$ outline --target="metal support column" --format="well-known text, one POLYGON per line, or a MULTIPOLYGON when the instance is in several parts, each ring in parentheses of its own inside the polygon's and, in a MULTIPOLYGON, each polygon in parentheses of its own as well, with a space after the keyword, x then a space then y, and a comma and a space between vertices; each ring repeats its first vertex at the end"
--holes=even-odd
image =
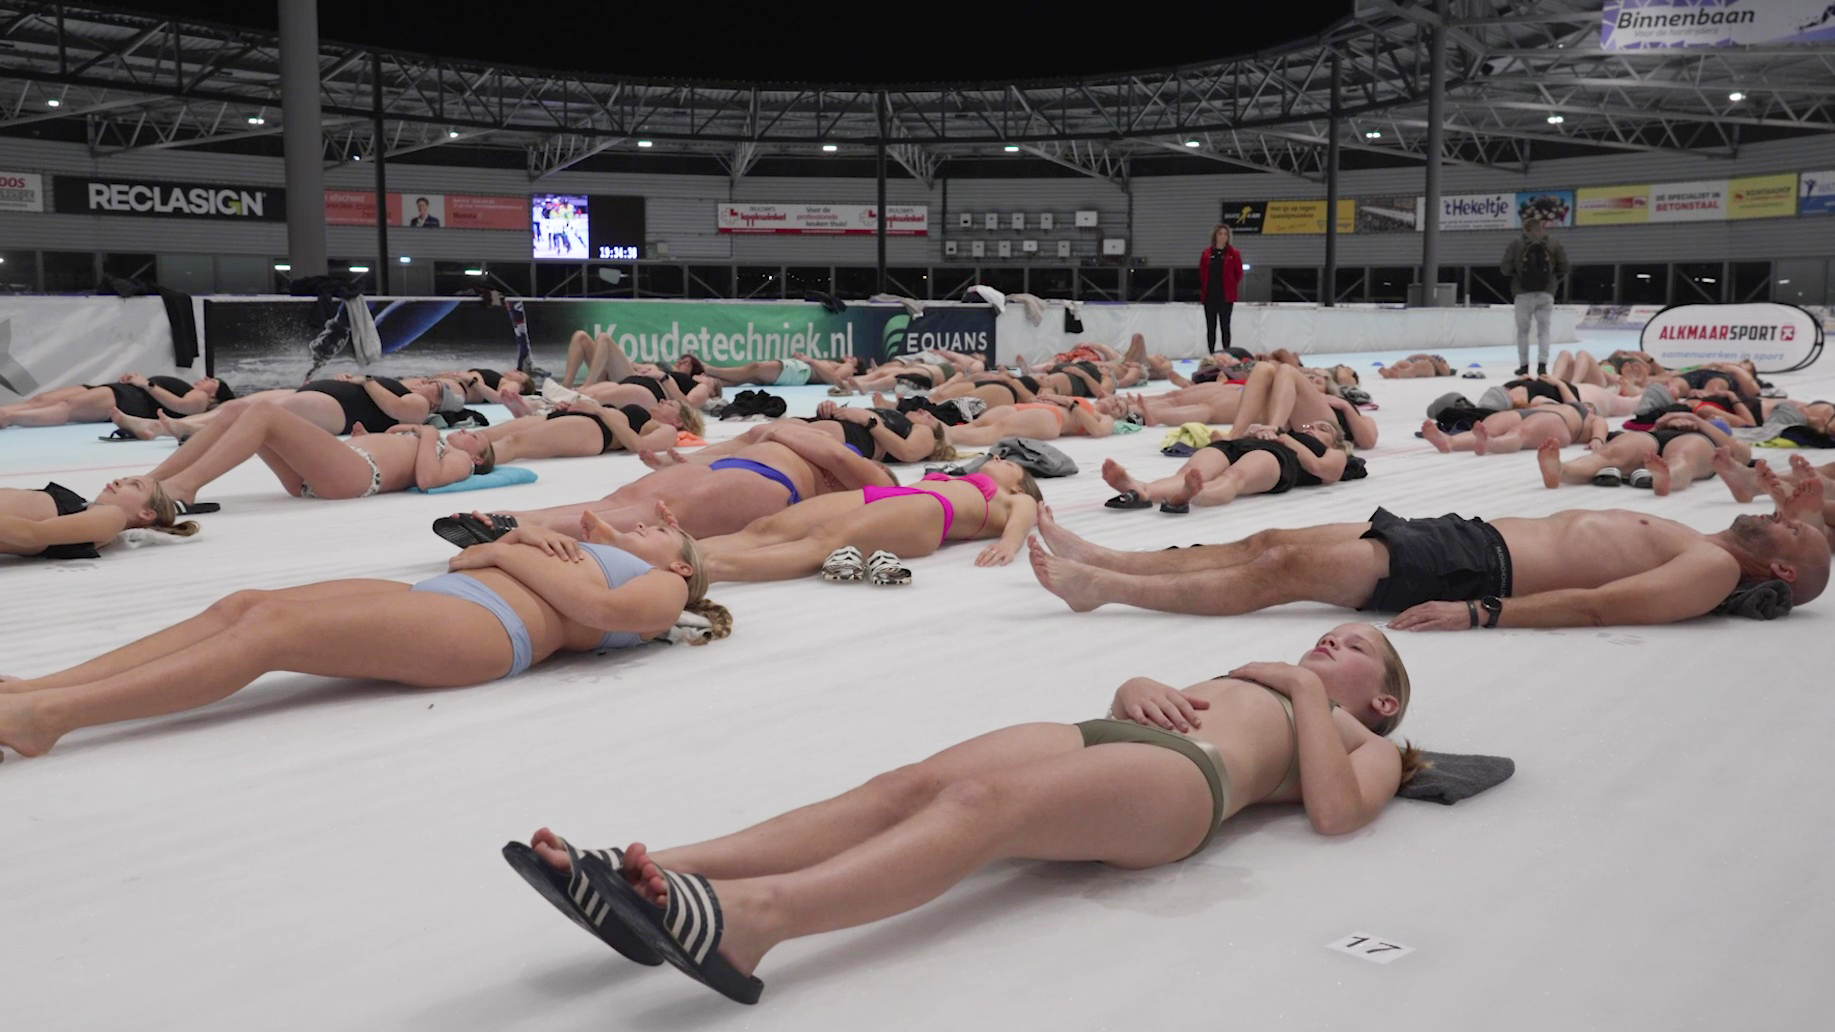
POLYGON ((372 54, 371 61, 372 87, 372 147, 375 170, 375 198, 378 257, 376 269, 376 294, 385 295, 390 294, 390 275, 386 191, 386 139, 384 134, 383 105, 382 63, 380 54, 372 54))
POLYGON ((1424 207, 1420 217, 1424 220, 1420 304, 1431 307, 1438 304, 1439 249, 1444 108, 1446 75, 1445 64, 1446 25, 1449 17, 1447 0, 1436 0, 1434 7, 1437 20, 1433 30, 1429 49, 1430 77, 1424 207))
POLYGON ((327 269, 320 101, 320 67, 316 0, 277 0, 279 9, 281 83, 289 263, 291 278, 325 275, 327 269))
POLYGON ((1341 70, 1339 55, 1334 52, 1330 58, 1330 111, 1328 125, 1326 180, 1326 207, 1324 269, 1321 296, 1322 305, 1328 307, 1335 306, 1338 236, 1337 221, 1340 156, 1341 110, 1340 94, 1341 70))
POLYGON ((887 274, 887 154, 889 130, 889 117, 887 95, 881 90, 876 96, 878 130, 877 151, 877 266, 876 293, 887 293, 889 289, 887 274))

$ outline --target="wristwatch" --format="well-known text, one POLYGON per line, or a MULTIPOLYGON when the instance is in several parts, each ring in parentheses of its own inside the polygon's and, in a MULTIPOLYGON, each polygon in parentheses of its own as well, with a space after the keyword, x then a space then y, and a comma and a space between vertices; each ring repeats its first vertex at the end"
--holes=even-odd
POLYGON ((1485 596, 1479 600, 1479 606, 1486 614, 1486 619, 1483 625, 1487 629, 1496 627, 1500 619, 1503 605, 1501 598, 1494 596, 1485 596))

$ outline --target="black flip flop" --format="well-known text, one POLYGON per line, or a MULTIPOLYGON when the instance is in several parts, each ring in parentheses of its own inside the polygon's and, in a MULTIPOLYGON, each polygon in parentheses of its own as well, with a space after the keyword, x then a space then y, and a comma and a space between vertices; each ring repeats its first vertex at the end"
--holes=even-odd
POLYGON ((493 542, 504 536, 517 525, 515 519, 507 514, 491 514, 492 522, 486 523, 468 512, 436 519, 432 525, 433 532, 447 542, 462 549, 475 545, 493 542))
POLYGON ((699 875, 662 871, 668 890, 667 908, 658 908, 641 897, 620 875, 592 856, 580 859, 591 885, 610 906, 613 917, 651 946, 665 960, 695 980, 740 1003, 756 1004, 765 986, 759 979, 739 973, 717 951, 725 927, 721 907, 707 879, 699 875), (670 929, 681 929, 682 939, 670 929))
POLYGON ((118 428, 111 433, 97 438, 101 441, 108 443, 119 443, 125 441, 141 440, 135 434, 124 428, 118 428))
POLYGON ((1106 507, 1113 509, 1132 510, 1150 508, 1153 503, 1140 495, 1137 491, 1130 490, 1122 492, 1104 503, 1106 507))
MULTIPOLYGON (((565 876, 548 864, 528 845, 512 841, 503 847, 502 853, 507 863, 533 888, 566 917, 628 959, 647 966, 661 966, 662 957, 611 915, 611 911, 584 873, 581 854, 562 840, 571 860, 571 876, 565 876)), ((603 864, 602 854, 609 855, 622 865, 622 850, 611 849, 590 853, 603 864)))
POLYGON ((1174 514, 1188 514, 1190 510, 1189 503, 1162 502, 1159 507, 1159 511, 1163 513, 1174 514))
POLYGON ((219 503, 209 502, 195 502, 189 503, 174 501, 177 514, 181 516, 199 515, 213 513, 220 511, 222 507, 219 503))

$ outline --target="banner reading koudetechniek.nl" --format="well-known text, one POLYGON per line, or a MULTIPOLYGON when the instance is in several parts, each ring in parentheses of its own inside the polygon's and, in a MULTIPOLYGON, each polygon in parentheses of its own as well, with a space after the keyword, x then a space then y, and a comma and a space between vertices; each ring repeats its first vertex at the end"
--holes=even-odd
MULTIPOLYGON (((802 302, 753 303, 527 300, 523 303, 538 365, 558 370, 573 331, 607 332, 633 361, 666 363, 690 353, 715 366, 785 359, 798 352, 829 359, 856 356, 877 360, 935 349, 975 355, 993 362, 996 312, 988 305, 930 305, 915 319, 902 306, 853 304, 839 314, 802 302)), ((370 301, 384 357, 369 373, 396 376, 447 368, 512 368, 517 347, 506 312, 475 301, 448 298, 370 301)), ((204 326, 210 370, 239 390, 298 384, 311 362, 306 345, 322 327, 312 321, 313 301, 269 300, 242 302, 206 300, 204 326)), ((333 362, 321 375, 355 370, 355 359, 346 354, 333 362)))
POLYGON ((1824 44, 1835 41, 1835 5, 1828 0, 1606 0, 1601 22, 1601 47, 1606 50, 1621 50, 1768 44, 1824 44))

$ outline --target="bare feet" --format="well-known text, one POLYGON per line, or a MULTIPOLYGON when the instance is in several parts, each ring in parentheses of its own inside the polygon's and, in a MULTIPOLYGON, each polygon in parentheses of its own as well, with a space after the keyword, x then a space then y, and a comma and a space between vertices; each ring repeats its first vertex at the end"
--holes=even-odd
POLYGON ((1743 503, 1752 501, 1758 490, 1757 478, 1753 470, 1735 461, 1729 448, 1723 445, 1715 449, 1712 467, 1737 501, 1743 503))
POLYGON ((163 428, 155 419, 131 416, 114 408, 111 412, 111 419, 116 426, 131 433, 140 440, 151 440, 161 435, 163 428))
POLYGON ((1790 488, 1775 471, 1770 468, 1767 462, 1760 460, 1753 468, 1754 479, 1760 488, 1764 490, 1774 503, 1782 507, 1786 502, 1790 488))
POLYGON ((1069 559, 1051 554, 1034 537, 1028 537, 1028 545, 1030 562, 1036 577, 1044 588, 1064 600, 1073 611, 1084 612, 1097 608, 1107 600, 1100 596, 1096 580, 1109 572, 1079 564, 1069 559))
POLYGON ((59 736, 44 724, 38 713, 38 705, 26 694, 0 694, 0 746, 10 747, 24 757, 36 757, 50 750, 59 736))
POLYGON ((1142 492, 1142 486, 1139 482, 1130 476, 1122 465, 1111 458, 1104 460, 1101 471, 1102 476, 1106 483, 1119 492, 1142 492))
POLYGON ((1199 470, 1195 468, 1187 468, 1182 476, 1179 489, 1162 501, 1174 505, 1188 504, 1204 489, 1205 483, 1199 470))
POLYGON ((1780 511, 1788 518, 1804 522, 1813 527, 1823 526, 1823 512, 1822 491, 1819 481, 1812 479, 1799 481, 1780 506, 1780 511))
POLYGON ((1560 446, 1554 440, 1550 439, 1542 442, 1537 449, 1537 461, 1545 487, 1551 489, 1559 487, 1561 482, 1561 471, 1560 446))
POLYGON ((1489 431, 1483 420, 1474 421, 1472 432, 1474 445, 1473 449, 1476 455, 1483 456, 1487 454, 1489 443, 1489 431))
POLYGON ((1651 473, 1653 493, 1658 497, 1668 496, 1672 487, 1672 471, 1668 461, 1659 454, 1653 452, 1644 457, 1644 468, 1651 473))
POLYGON ((172 436, 181 443, 191 436, 195 431, 194 427, 161 411, 156 417, 160 427, 166 434, 172 436))
POLYGON ((1116 553, 1091 543, 1069 531, 1057 523, 1049 505, 1042 505, 1039 510, 1037 525, 1039 533, 1054 554, 1082 563, 1097 565, 1106 565, 1105 560, 1116 553))
POLYGON ((1431 419, 1424 421, 1421 429, 1423 438, 1443 454, 1450 453, 1451 449, 1450 437, 1441 429, 1435 421, 1431 419))
POLYGON ((580 525, 583 540, 596 544, 611 544, 615 529, 595 513, 590 510, 581 514, 580 525))

